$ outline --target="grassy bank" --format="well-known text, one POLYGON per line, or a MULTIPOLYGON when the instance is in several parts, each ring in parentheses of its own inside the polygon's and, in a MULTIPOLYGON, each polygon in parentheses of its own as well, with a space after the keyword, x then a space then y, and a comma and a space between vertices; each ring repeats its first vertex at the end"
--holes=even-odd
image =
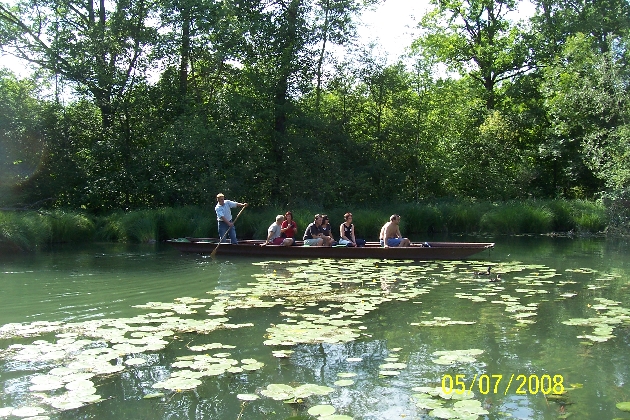
MULTIPOLYGON (((599 202, 576 200, 533 200, 495 203, 487 202, 450 200, 433 202, 392 205, 387 207, 357 208, 335 207, 326 209, 308 208, 291 209, 302 233, 307 224, 311 222, 316 211, 328 214, 335 229, 335 235, 346 211, 352 211, 358 236, 375 241, 382 225, 394 212, 402 215, 401 230, 404 235, 424 235, 434 233, 493 234, 542 234, 555 232, 596 233, 605 231, 611 217, 605 206, 599 202)), ((186 236, 203 237, 217 237, 214 209, 203 209, 195 207, 182 207, 114 213, 104 217, 93 217, 84 214, 60 211, 42 212, 0 212, 0 246, 31 250, 43 245, 64 242, 99 241, 142 243, 186 236)), ((264 239, 268 226, 274 221, 277 214, 283 214, 287 209, 273 207, 259 208, 247 207, 237 222, 238 237, 264 239)))

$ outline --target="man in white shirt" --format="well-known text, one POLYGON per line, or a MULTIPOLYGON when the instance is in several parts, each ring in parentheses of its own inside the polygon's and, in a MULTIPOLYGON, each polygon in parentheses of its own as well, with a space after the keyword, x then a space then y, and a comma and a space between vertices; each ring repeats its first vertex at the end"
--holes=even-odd
POLYGON ((217 217, 219 238, 225 240, 226 232, 229 231, 230 243, 237 244, 236 232, 233 221, 232 222, 231 208, 242 207, 246 207, 248 203, 241 203, 229 200, 225 200, 224 193, 219 193, 217 196, 217 205, 215 206, 215 210, 217 217))

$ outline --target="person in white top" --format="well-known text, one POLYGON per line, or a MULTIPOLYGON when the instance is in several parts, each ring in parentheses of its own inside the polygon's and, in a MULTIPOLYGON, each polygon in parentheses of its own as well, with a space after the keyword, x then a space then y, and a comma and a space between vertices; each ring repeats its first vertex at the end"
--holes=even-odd
POLYGON ((236 233, 231 214, 231 208, 242 207, 246 207, 248 203, 241 203, 229 200, 226 200, 223 193, 219 193, 217 196, 217 205, 215 206, 215 210, 217 217, 219 238, 225 240, 226 233, 229 230, 230 243, 237 244, 237 240, 236 233))
POLYGON ((293 239, 291 238, 282 237, 282 230, 281 232, 282 222, 285 220, 283 215, 276 216, 276 221, 269 226, 267 239, 263 245, 271 244, 276 245, 291 246, 293 243, 293 239))

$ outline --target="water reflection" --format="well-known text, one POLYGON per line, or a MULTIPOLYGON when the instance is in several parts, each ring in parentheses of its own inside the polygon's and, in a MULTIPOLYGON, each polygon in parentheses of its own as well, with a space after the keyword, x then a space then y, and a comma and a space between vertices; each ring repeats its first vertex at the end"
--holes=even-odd
MULTIPOLYGON (((291 261, 259 262, 243 258, 217 259, 180 255, 169 250, 139 248, 74 250, 8 261, 1 274, 7 287, 0 301, 0 351, 3 388, 0 407, 42 406, 51 418, 119 419, 156 418, 310 418, 306 410, 316 404, 331 404, 339 413, 360 419, 415 418, 428 415, 432 410, 415 406, 420 387, 440 387, 445 375, 463 375, 490 418, 555 418, 573 413, 578 417, 596 418, 620 416, 614 403, 629 400, 629 322, 622 311, 604 343, 596 327, 564 324, 571 319, 605 317, 616 307, 629 308, 627 244, 599 239, 580 240, 528 237, 497 240, 497 248, 489 257, 476 261, 419 263, 407 261, 291 261), (92 380, 102 400, 76 409, 60 410, 46 404, 43 394, 50 396, 66 391, 30 392, 33 377, 47 374, 54 366, 65 366, 82 351, 101 347, 120 351, 109 363, 122 372, 98 375, 92 380), (107 320, 109 333, 89 333, 97 341, 79 347, 65 359, 42 360, 15 358, 27 346, 41 339, 40 347, 62 342, 70 330, 88 332, 97 320, 107 320), (307 396, 290 405, 259 394, 270 384, 316 384, 333 388, 329 394, 307 396), (537 388, 506 388, 510 376, 561 378, 567 394, 546 396, 537 388), (218 365, 241 367, 251 358, 264 365, 256 369, 222 373, 176 367, 177 362, 206 354, 218 365), (154 385, 185 371, 202 374, 201 385, 189 390, 155 389, 154 385), (469 362, 437 363, 435 352, 476 349, 483 352, 469 362), (156 338, 167 342, 161 349, 125 350, 129 340, 139 340, 169 329, 173 332, 156 338), (472 386, 473 377, 503 375, 497 390, 472 386), (490 266, 502 279, 494 284, 478 273, 490 266), (275 358, 271 351, 285 347, 294 351, 286 358, 275 358), (124 362, 134 357, 145 357, 147 365, 127 366, 124 362), (225 347, 195 352, 192 348, 221 342, 225 347), (349 386, 334 385, 343 375, 355 373, 349 386), (262 397, 255 401, 239 401, 237 394, 256 394, 262 397), (383 364, 402 363, 393 373, 383 374, 383 364), (42 335, 23 336, 40 328, 42 335), (26 323, 11 329, 7 323, 26 323), (163 391, 162 397, 144 398, 163 391), (118 329, 124 335, 110 335, 118 329)), ((454 401, 432 396, 432 401, 452 410, 454 401)))

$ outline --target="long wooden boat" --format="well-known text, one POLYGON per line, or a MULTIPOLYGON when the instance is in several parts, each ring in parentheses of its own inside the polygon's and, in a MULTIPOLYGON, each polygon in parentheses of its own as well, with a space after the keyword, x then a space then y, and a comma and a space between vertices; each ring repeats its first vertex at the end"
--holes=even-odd
MULTIPOLYGON (((385 248, 374 242, 368 242, 365 247, 356 248, 339 246, 328 247, 303 246, 302 242, 298 241, 295 246, 263 245, 264 241, 260 240, 243 240, 234 245, 227 243, 222 243, 217 250, 216 255, 232 255, 258 257, 285 258, 325 258, 348 259, 394 259, 417 260, 461 260, 494 247, 494 243, 456 242, 429 242, 425 244, 414 244, 410 247, 385 248)), ((213 252, 219 242, 217 238, 182 238, 169 240, 167 242, 182 252, 190 253, 209 254, 213 252)))

